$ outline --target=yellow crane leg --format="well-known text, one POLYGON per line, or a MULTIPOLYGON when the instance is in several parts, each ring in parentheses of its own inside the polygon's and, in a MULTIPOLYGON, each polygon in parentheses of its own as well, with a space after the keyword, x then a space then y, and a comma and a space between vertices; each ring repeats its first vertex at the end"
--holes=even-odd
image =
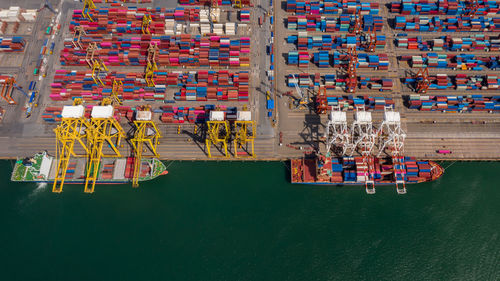
POLYGON ((87 166, 86 177, 84 191, 86 193, 93 193, 95 188, 95 186, 98 176, 102 154, 102 149, 103 143, 99 142, 93 149, 92 153, 87 166), (89 183, 91 184, 89 187, 89 183))
POLYGON ((58 165, 57 167, 52 190, 53 192, 58 193, 62 192, 63 187, 71 154, 71 152, 73 149, 74 142, 69 142, 69 147, 67 142, 65 142, 62 147, 57 147, 56 153, 57 153, 60 148, 60 153, 56 154, 56 159, 59 155, 58 165))

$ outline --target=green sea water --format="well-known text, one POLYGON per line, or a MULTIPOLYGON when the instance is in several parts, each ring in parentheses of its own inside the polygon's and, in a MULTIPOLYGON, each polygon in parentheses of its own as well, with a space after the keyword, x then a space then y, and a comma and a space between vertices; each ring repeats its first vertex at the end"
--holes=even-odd
POLYGON ((2 160, 0 172, 4 180, 0 188, 0 280, 271 280, 500 280, 500 185, 498 179, 500 163, 456 163, 447 169, 444 177, 435 182, 408 186, 407 195, 397 195, 393 186, 378 187, 376 195, 367 195, 362 187, 289 185, 288 169, 281 162, 259 162, 243 163, 175 162, 168 168, 171 174, 140 185, 140 189, 132 189, 129 185, 97 186, 94 195, 83 194, 83 186, 66 185, 62 194, 52 194, 49 187, 9 182, 11 162, 2 160))

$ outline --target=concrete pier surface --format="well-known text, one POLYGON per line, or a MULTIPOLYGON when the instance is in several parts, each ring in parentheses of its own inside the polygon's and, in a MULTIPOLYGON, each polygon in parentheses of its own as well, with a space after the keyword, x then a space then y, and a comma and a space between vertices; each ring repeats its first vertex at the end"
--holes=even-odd
MULTIPOLYGON (((318 68, 312 62, 307 70, 286 64, 285 55, 289 50, 296 50, 296 46, 286 43, 286 36, 298 34, 286 28, 284 22, 289 13, 284 10, 284 1, 276 1, 271 8, 269 0, 252 1, 250 24, 238 31, 237 36, 251 36, 250 68, 243 69, 250 71, 250 99, 248 103, 236 102, 176 102, 173 106, 192 106, 204 104, 215 104, 242 107, 246 105, 252 112, 253 117, 257 122, 257 134, 255 144, 256 157, 249 160, 283 160, 299 157, 312 149, 325 149, 323 136, 327 119, 325 115, 319 116, 311 109, 290 109, 291 98, 284 94, 291 91, 296 96, 295 89, 287 86, 286 79, 287 74, 310 73, 342 74, 342 69, 318 68), (270 69, 270 59, 265 50, 272 40, 274 44, 274 82, 269 81, 266 71, 270 69), (268 90, 275 101, 276 107, 271 118, 267 117, 266 94, 268 90), (257 18, 265 16, 266 21, 260 28, 257 18), (268 13, 274 16, 274 26, 270 25, 268 13), (271 31, 274 36, 271 40, 271 31)), ((396 31, 386 22, 383 29, 378 35, 386 35, 386 45, 384 50, 377 49, 375 54, 386 53, 389 57, 390 65, 389 70, 374 70, 358 69, 358 75, 362 75, 392 78, 394 86, 392 92, 380 92, 371 90, 360 90, 354 95, 385 96, 395 100, 395 110, 401 113, 402 125, 407 135, 404 154, 422 159, 443 160, 480 160, 493 161, 500 160, 500 115, 486 112, 460 113, 426 112, 408 109, 404 104, 403 97, 413 94, 412 89, 400 81, 411 72, 417 72, 405 63, 400 63, 397 57, 406 54, 423 54, 427 52, 396 48, 394 41, 396 31), (436 152, 441 149, 452 150, 451 154, 443 155, 436 152)), ((51 155, 55 153, 55 137, 53 130, 57 124, 48 124, 40 117, 46 107, 67 105, 71 102, 56 102, 49 99, 50 87, 56 69, 87 70, 87 66, 62 66, 59 62, 59 54, 63 47, 63 39, 73 37, 68 28, 73 9, 82 9, 82 3, 71 0, 49 0, 53 7, 61 11, 61 29, 53 39, 56 44, 53 54, 48 56, 46 77, 34 76, 33 71, 44 40, 50 37, 44 33, 55 15, 43 8, 34 23, 22 23, 17 34, 4 34, 3 36, 23 36, 26 41, 25 51, 21 53, 1 53, 0 75, 8 74, 15 77, 18 85, 27 90, 30 81, 38 82, 39 98, 30 118, 25 117, 25 107, 27 98, 15 89, 13 97, 18 105, 9 105, 2 99, 0 105, 6 112, 0 126, 0 158, 5 159, 27 156, 46 149, 51 155)), ((229 146, 231 157, 210 159, 207 155, 204 135, 195 131, 193 124, 183 124, 178 135, 178 124, 161 124, 158 114, 153 114, 163 138, 160 142, 159 151, 162 160, 235 160, 232 142, 229 146)), ((0 3, 0 8, 18 6, 24 9, 37 9, 42 7, 41 0, 25 0, 11 1, 7 0, 0 3)), ((450 95, 466 95, 471 94, 500 95, 500 91, 429 91, 429 95, 445 94, 450 95)), ((124 3, 129 6, 175 8, 178 4, 173 0, 153 0, 152 3, 142 4, 124 3)), ((498 71, 458 71, 429 69, 430 74, 443 73, 450 75, 458 74, 483 75, 491 74, 498 75, 498 71)), ((222 12, 231 21, 236 21, 237 9, 221 5, 222 12)), ((144 67, 110 67, 110 71, 144 72, 144 67)), ((125 101, 123 105, 151 104, 154 109, 166 104, 162 102, 125 101)), ((385 5, 381 5, 379 14, 386 19, 394 17, 385 5)), ((383 120, 383 112, 373 112, 374 127, 383 120)), ((423 35, 427 38, 438 38, 439 33, 412 33, 408 36, 423 35)), ((131 154, 130 145, 125 142, 120 152, 126 156, 131 154)), ((338 95, 349 95, 342 90, 328 90, 338 95)), ((455 36, 464 36, 478 33, 456 32, 455 36)), ((348 111, 348 121, 352 122, 354 111, 348 111)), ((309 36, 334 33, 308 32, 309 36)), ((126 132, 130 129, 129 123, 121 122, 126 132)), ((377 1, 383 4, 391 1, 377 1)), ((102 8, 106 4, 96 4, 102 8)), ((478 51, 477 55, 487 55, 478 51)), ((492 32, 490 36, 500 35, 492 32)))

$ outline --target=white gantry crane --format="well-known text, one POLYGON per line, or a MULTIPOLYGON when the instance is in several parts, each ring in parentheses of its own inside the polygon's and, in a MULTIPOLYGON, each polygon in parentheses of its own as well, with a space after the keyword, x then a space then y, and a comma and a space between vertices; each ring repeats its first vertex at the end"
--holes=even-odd
POLYGON ((394 111, 392 107, 386 107, 384 113, 384 119, 377 133, 382 144, 379 150, 378 156, 385 152, 385 149, 390 149, 389 153, 392 159, 394 169, 393 170, 398 194, 405 194, 406 192, 404 177, 405 177, 404 160, 404 141, 406 137, 406 134, 401 127, 400 113, 394 111))
POLYGON ((346 112, 341 111, 340 106, 338 106, 333 108, 329 115, 329 119, 326 128, 325 137, 326 141, 326 152, 328 156, 331 152, 332 147, 337 148, 342 148, 342 153, 339 155, 346 155, 347 150, 352 147, 351 137, 347 123, 347 119, 346 112))
POLYGON ((362 168, 364 172, 362 176, 358 175, 358 181, 364 181, 367 194, 375 194, 374 177, 374 159, 372 155, 372 152, 377 136, 373 129, 371 112, 365 111, 364 107, 357 107, 351 131, 353 144, 353 148, 350 155, 351 157, 355 150, 358 150, 362 156, 362 168))

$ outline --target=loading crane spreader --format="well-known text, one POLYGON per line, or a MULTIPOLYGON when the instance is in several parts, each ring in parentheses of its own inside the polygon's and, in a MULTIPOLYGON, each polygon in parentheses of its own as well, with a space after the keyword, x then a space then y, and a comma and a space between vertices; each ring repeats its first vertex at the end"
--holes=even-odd
POLYGON ((87 163, 85 183, 85 193, 91 193, 94 191, 95 185, 99 175, 101 160, 104 157, 122 157, 118 148, 120 145, 122 138, 125 138, 125 133, 123 129, 116 119, 113 117, 114 111, 111 99, 105 98, 100 106, 95 106, 92 108, 90 128, 87 133, 87 145, 90 151, 87 163), (110 154, 103 153, 104 144, 106 143, 111 150, 110 154))
POLYGON ((252 120, 251 115, 251 111, 247 111, 245 107, 243 110, 237 112, 237 119, 234 123, 234 127, 235 133, 234 143, 235 157, 238 158, 248 157, 251 158, 255 158, 254 148, 255 144, 254 145, 256 134, 256 122, 252 120), (238 152, 238 148, 244 150, 242 153, 238 152))
POLYGON ((69 163, 70 157, 86 157, 89 152, 86 140, 85 142, 90 125, 88 121, 84 116, 84 109, 81 99, 75 99, 72 106, 64 106, 61 114, 62 118, 61 124, 57 126, 54 130, 56 137, 56 155, 55 159, 58 161, 52 191, 58 193, 62 192, 63 187, 69 163), (75 152, 75 143, 80 144, 80 149, 83 154, 79 154, 75 152))
POLYGON ((207 153, 209 158, 215 158, 211 152, 211 147, 212 145, 222 151, 224 155, 221 157, 229 157, 228 150, 228 143, 230 136, 230 131, 229 122, 226 120, 224 111, 210 111, 209 120, 205 123, 207 123, 207 132, 206 143, 207 153))
POLYGON ((133 187, 138 187, 141 172, 142 160, 145 157, 160 157, 157 151, 157 146, 161 137, 160 132, 152 119, 151 105, 141 107, 137 110, 134 125, 134 136, 130 141, 133 147, 134 159, 134 170, 132 184, 133 187), (149 151, 151 154, 147 155, 142 153, 149 151))

